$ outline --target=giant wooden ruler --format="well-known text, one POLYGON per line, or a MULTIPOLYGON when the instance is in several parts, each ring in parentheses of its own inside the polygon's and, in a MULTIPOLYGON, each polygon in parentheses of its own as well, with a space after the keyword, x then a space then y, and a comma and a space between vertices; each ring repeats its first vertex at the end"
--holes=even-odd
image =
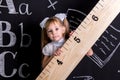
POLYGON ((53 58, 45 68, 36 79, 37 80, 65 80, 73 70, 86 54, 89 49, 90 49, 100 36, 110 24, 118 14, 120 11, 120 0, 99 0, 98 2, 88 15, 86 17, 69 39, 66 42, 63 46, 62 48, 62 52, 60 56, 54 56, 53 58))

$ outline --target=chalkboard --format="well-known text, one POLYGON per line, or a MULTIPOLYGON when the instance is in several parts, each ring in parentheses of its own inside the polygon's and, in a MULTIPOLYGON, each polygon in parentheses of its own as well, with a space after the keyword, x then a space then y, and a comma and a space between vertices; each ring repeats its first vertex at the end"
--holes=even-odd
POLYGON ((0 0, 0 80, 34 80, 37 76, 41 70, 41 63, 40 46, 40 28, 37 22, 32 19, 32 16, 36 16, 33 13, 32 8, 33 7, 34 7, 30 0, 0 0))
MULTIPOLYGON (((41 50, 41 33, 40 22, 46 17, 54 16, 55 14, 60 13, 66 13, 70 26, 70 29, 75 30, 77 27, 87 15, 94 6, 98 1, 99 0, 34 0, 1 0, 0 3, 0 79, 3 80, 35 80, 36 77, 40 74, 41 70, 41 55, 42 57, 41 50)), ((120 53, 119 55, 120 49, 119 50, 120 40, 120 24, 119 19, 120 21, 120 15, 118 15, 115 20, 111 23, 107 29, 103 34, 97 41, 92 48, 93 48, 94 54, 94 55, 90 57, 86 56, 83 59, 79 64, 68 77, 67 80, 120 80, 120 65, 119 60, 120 53)))

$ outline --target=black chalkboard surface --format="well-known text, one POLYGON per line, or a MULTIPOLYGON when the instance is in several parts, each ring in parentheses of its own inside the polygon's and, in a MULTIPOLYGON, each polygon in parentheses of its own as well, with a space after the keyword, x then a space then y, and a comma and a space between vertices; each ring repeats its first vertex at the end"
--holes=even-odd
POLYGON ((34 16, 36 15, 33 15, 32 6, 34 7, 31 2, 30 0, 1 0, 0 3, 0 80, 34 80, 40 71, 41 71, 40 66, 41 68, 41 63, 40 46, 40 28, 36 22, 32 20, 32 16, 34 16))
MULTIPOLYGON (((47 0, 1 0, 0 3, 0 80, 34 80, 38 76, 41 71, 41 55, 42 57, 41 50, 41 29, 39 25, 42 20, 46 17, 54 16, 57 13, 66 13, 68 21, 69 21, 70 25, 70 29, 75 30, 82 21, 98 1, 99 0, 47 0)), ((120 20, 120 15, 118 15, 115 20, 111 23, 107 29, 103 34, 97 41, 92 48, 93 48, 94 54, 94 55, 90 57, 86 56, 84 58, 74 70, 68 77, 67 80, 120 80, 120 65, 119 60, 120 53, 119 55, 120 49, 119 50, 120 40, 120 25, 119 18, 120 20)))

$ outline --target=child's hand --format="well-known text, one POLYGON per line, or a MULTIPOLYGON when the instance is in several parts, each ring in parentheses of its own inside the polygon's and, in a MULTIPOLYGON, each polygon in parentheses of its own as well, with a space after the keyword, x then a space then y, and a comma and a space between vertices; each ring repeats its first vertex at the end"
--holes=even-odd
POLYGON ((92 49, 90 49, 87 53, 86 55, 88 56, 92 56, 94 53, 92 49))
POLYGON ((70 37, 74 32, 76 30, 74 30, 70 32, 69 35, 70 37))
POLYGON ((56 56, 58 56, 62 53, 61 48, 58 48, 53 54, 56 56))

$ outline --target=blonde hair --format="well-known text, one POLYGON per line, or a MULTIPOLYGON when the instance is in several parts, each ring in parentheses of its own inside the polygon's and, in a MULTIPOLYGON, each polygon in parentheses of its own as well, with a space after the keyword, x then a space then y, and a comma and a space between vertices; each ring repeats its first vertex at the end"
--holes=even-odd
POLYGON ((47 33, 46 31, 50 24, 53 23, 57 23, 62 26, 61 27, 63 26, 64 28, 65 26, 65 33, 63 35, 66 37, 64 38, 68 38, 69 30, 69 26, 66 26, 66 24, 58 18, 54 16, 55 17, 50 17, 46 22, 42 31, 42 37, 41 35, 42 39, 41 37, 42 42, 42 46, 41 44, 42 48, 48 43, 52 41, 48 38, 47 33))

